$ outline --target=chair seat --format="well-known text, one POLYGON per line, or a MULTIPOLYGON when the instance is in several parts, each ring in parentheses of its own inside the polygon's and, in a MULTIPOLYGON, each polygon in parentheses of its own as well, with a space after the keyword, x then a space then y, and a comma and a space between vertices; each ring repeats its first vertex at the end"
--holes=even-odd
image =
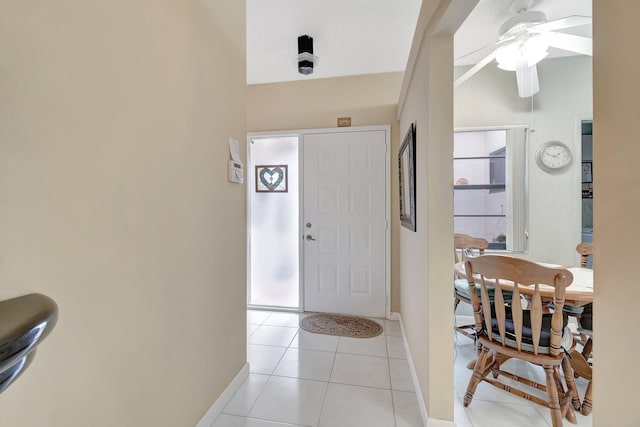
MULTIPOLYGON (((581 315, 584 311, 584 307, 582 306, 578 306, 564 305, 563 308, 563 312, 569 315, 581 315)), ((554 305, 552 301, 549 305, 549 309, 554 309, 554 305)))
MULTIPOLYGON (((455 292, 459 295, 467 300, 471 300, 469 285, 466 279, 455 279, 454 282, 455 292)), ((506 302, 510 302, 512 299, 512 292, 506 291, 502 291, 503 297, 506 302)), ((490 300, 494 302, 495 294, 495 288, 487 286, 488 291, 490 300)), ((478 298, 481 298, 481 285, 476 283, 475 287, 478 298)))
MULTIPOLYGON (((573 336, 569 327, 565 327, 562 336, 561 346, 568 354, 573 346, 573 336)), ((506 332, 505 337, 505 346, 517 349, 517 342, 513 333, 506 332)), ((523 351, 532 352, 535 350, 531 342, 531 337, 529 336, 527 341, 523 336, 521 347, 523 351)), ((538 348, 538 354, 551 354, 549 344, 549 338, 547 338, 547 342, 545 346, 541 345, 538 348)), ((492 338, 494 341, 501 342, 501 338, 498 332, 492 332, 492 338)), ((550 336, 549 331, 543 331, 542 335, 550 336)))
MULTIPOLYGON (((542 319, 542 327, 538 350, 539 354, 550 354, 550 347, 551 327, 552 313, 544 313, 542 319)), ((521 348, 525 351, 534 352, 531 325, 529 310, 523 310, 523 318, 522 337, 521 348)), ((517 344, 511 310, 509 306, 505 306, 505 313, 506 318, 505 327, 505 345, 512 348, 517 348, 517 344)), ((563 331, 561 345, 565 350, 569 351, 573 345, 573 335, 567 325, 567 318, 565 314, 563 321, 563 331)), ((498 326, 498 322, 495 318, 495 307, 492 303, 492 339, 502 343, 498 326)))
POLYGON ((591 331, 593 329, 592 324, 593 308, 593 304, 591 303, 580 308, 583 308, 584 310, 581 316, 580 321, 580 329, 587 330, 591 331))
POLYGON ((584 307, 579 307, 567 305, 563 305, 563 312, 568 313, 566 314, 574 315, 578 314, 579 315, 583 313, 584 309, 584 307))

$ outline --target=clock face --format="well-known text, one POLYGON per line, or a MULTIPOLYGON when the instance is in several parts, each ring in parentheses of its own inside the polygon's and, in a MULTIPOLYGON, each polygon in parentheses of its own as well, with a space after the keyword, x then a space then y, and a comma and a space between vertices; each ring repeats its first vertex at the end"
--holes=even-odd
POLYGON ((551 172, 559 172, 564 170, 571 164, 572 156, 570 149, 563 143, 556 141, 552 141, 544 144, 539 148, 536 159, 539 166, 544 170, 551 172))

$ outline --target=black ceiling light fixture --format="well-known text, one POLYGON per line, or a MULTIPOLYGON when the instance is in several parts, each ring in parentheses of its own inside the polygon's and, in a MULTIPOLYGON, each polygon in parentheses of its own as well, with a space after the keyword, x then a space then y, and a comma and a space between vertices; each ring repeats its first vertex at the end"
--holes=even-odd
POLYGON ((313 38, 307 35, 303 35, 298 37, 298 54, 296 58, 298 70, 299 74, 308 75, 313 73, 314 65, 317 65, 318 61, 318 57, 313 54, 313 38))

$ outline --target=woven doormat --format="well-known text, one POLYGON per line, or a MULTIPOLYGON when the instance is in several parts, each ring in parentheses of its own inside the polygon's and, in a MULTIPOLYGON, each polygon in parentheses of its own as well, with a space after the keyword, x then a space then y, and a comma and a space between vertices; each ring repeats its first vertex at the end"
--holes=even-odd
POLYGON ((383 326, 372 320, 360 317, 341 315, 320 313, 307 316, 300 320, 300 327, 309 332, 321 334, 359 338, 370 338, 380 335, 383 331, 383 326))

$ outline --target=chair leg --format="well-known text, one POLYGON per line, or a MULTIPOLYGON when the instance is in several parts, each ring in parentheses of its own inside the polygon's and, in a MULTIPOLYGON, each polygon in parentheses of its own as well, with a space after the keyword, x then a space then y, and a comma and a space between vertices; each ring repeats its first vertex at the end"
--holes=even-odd
POLYGON ((466 391, 464 397, 463 402, 465 407, 471 403, 473 396, 478 385, 482 380, 488 373, 487 364, 491 359, 491 351, 487 348, 483 348, 482 352, 479 358, 475 361, 474 371, 471 377, 466 391))
POLYGON ((572 404, 575 410, 580 410, 581 405, 578 394, 576 385, 574 379, 574 373, 569 360, 567 356, 564 356, 562 363, 562 367, 567 385, 568 388, 571 393, 572 397, 572 404))
MULTIPOLYGON (((582 410, 581 413, 586 416, 590 414, 592 410, 592 380, 593 379, 589 378, 589 382, 586 390, 582 406, 582 410)), ((588 337, 583 349, 582 354, 586 361, 588 361, 592 351, 593 341, 592 337, 588 337)))
POLYGON ((547 391, 549 399, 549 408, 551 413, 552 423, 552 427, 563 427, 562 418, 562 414, 560 409, 558 393, 556 382, 554 378, 554 366, 544 366, 544 369, 546 377, 546 383, 547 391))
POLYGON ((568 390, 565 390, 558 367, 554 367, 554 377, 556 381, 559 398, 560 408, 561 406, 561 412, 571 423, 576 424, 577 420, 575 416, 573 399, 576 395, 572 390, 572 389, 567 381, 568 390), (566 399, 572 398, 571 402, 566 399))
POLYGON ((582 415, 587 416, 591 413, 592 409, 592 381, 589 381, 585 394, 584 400, 582 406, 582 412, 581 410, 582 415))

